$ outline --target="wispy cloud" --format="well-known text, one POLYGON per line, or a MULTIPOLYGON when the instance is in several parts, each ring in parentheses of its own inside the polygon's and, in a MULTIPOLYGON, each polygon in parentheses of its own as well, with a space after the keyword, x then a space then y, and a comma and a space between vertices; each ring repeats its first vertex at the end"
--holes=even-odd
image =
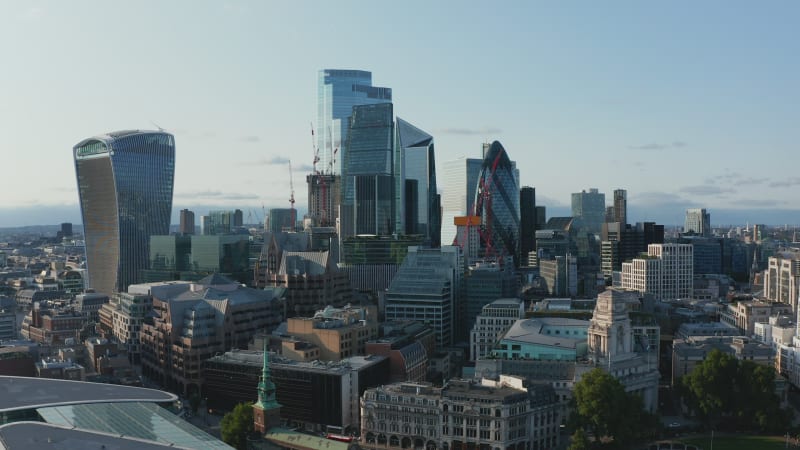
POLYGON ((680 189, 679 191, 690 195, 699 196, 720 196, 736 192, 736 190, 732 188, 726 188, 711 184, 702 185, 686 186, 680 189))
POLYGON ((174 196, 179 198, 196 199, 232 200, 253 200, 258 199, 258 196, 252 194, 236 193, 230 193, 214 190, 205 190, 201 191, 197 191, 177 192, 174 196))
POLYGON ((629 149, 634 150, 659 151, 670 149, 677 149, 686 147, 689 145, 683 141, 674 141, 671 143, 652 143, 640 145, 633 145, 628 147, 629 149))
MULTIPOLYGON (((288 158, 279 156, 275 156, 270 158, 264 158, 254 161, 245 161, 238 164, 242 166, 264 166, 287 165, 292 161, 288 158)), ((313 171, 312 165, 308 164, 292 164, 292 172, 309 172, 313 171)))
POLYGON ((251 143, 257 143, 261 141, 260 136, 250 135, 248 136, 243 136, 238 139, 240 142, 251 143))
POLYGON ((778 188, 787 187, 791 187, 800 185, 800 177, 791 177, 786 179, 772 182, 768 184, 769 187, 778 188))
POLYGON ((633 193, 629 196, 629 205, 645 205, 648 207, 657 207, 678 209, 679 210, 684 208, 693 206, 695 202, 685 199, 681 195, 672 192, 646 191, 647 192, 633 193))
POLYGON ((25 20, 37 20, 41 18, 45 15, 47 11, 44 7, 38 6, 30 7, 18 14, 18 18, 25 20))
POLYGON ((748 177, 744 178, 737 178, 730 180, 734 183, 738 185, 758 185, 763 184, 768 181, 768 178, 763 178, 748 177))
POLYGON ((474 129, 470 128, 466 128, 453 127, 449 128, 439 129, 435 131, 434 130, 434 134, 442 134, 465 135, 492 135, 499 134, 502 132, 500 129, 492 127, 476 128, 474 129))
POLYGON ((744 199, 738 199, 734 202, 733 202, 736 207, 760 208, 773 207, 778 207, 786 205, 788 203, 786 201, 773 199, 761 198, 746 198, 744 199))

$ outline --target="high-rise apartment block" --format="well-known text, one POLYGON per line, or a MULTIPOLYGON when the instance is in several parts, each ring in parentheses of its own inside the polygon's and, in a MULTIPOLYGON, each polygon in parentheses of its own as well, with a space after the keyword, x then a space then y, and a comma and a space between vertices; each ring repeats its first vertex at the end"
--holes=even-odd
POLYGON ((346 145, 350 123, 350 119, 354 106, 392 102, 392 92, 391 88, 372 86, 372 76, 371 72, 359 70, 348 70, 325 69, 319 71, 317 88, 318 108, 318 115, 316 128, 317 146, 320 151, 320 158, 319 165, 323 174, 341 175, 344 168, 343 164, 346 158, 346 145))
POLYGON ((195 233, 195 217, 194 212, 187 209, 180 210, 179 234, 191 235, 195 233))
POLYGON ((636 290, 643 294, 651 294, 657 300, 667 300, 688 299, 692 298, 693 286, 693 257, 692 246, 688 244, 650 244, 647 255, 622 263, 622 278, 621 283, 623 288, 636 290))
POLYGON ((138 282, 141 270, 147 268, 149 239, 151 235, 167 235, 169 231, 172 204, 175 157, 175 144, 173 135, 159 131, 143 131, 135 130, 114 132, 86 139, 75 145, 73 149, 86 246, 86 261, 89 287, 103 293, 124 292, 128 285, 138 282))
POLYGON ((684 228, 684 233, 692 233, 706 237, 711 237, 711 231, 710 214, 704 209, 692 208, 694 209, 687 209, 684 228))
POLYGON ((584 190, 579 193, 573 193, 571 199, 572 216, 576 218, 580 218, 586 230, 595 234, 600 234, 602 225, 605 220, 605 194, 599 192, 597 188, 591 188, 588 192, 584 190))

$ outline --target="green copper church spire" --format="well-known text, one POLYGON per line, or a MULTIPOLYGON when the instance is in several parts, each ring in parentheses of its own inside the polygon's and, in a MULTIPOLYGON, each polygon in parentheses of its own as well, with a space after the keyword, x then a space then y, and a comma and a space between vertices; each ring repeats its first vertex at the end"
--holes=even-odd
POLYGON ((278 408, 281 406, 276 400, 276 388, 274 384, 271 380, 269 365, 269 360, 267 348, 267 338, 265 335, 264 340, 263 363, 261 379, 258 388, 258 401, 254 406, 264 410, 278 408))

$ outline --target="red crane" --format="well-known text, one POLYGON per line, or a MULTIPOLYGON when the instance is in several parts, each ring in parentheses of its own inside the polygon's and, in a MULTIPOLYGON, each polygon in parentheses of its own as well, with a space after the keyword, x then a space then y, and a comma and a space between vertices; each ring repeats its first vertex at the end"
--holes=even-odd
MULTIPOLYGON (((474 208, 473 215, 482 215, 481 213, 485 211, 484 226, 478 228, 479 235, 485 246, 485 256, 489 258, 497 256, 493 245, 493 236, 492 229, 494 218, 493 219, 492 201, 493 199, 492 192, 494 184, 494 176, 501 157, 504 151, 502 148, 493 161, 488 176, 483 176, 479 178, 478 194, 473 206, 474 208)), ((499 262, 502 263, 502 257, 499 262)))

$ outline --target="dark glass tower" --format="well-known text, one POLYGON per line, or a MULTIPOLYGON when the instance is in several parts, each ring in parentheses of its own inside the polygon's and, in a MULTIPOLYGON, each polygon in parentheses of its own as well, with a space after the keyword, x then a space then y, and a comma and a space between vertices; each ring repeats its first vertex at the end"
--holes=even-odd
POLYGON ((509 158, 505 150, 498 141, 494 141, 485 152, 485 156, 483 160, 476 190, 475 207, 476 215, 480 215, 483 232, 483 245, 486 246, 487 256, 495 256, 500 257, 513 256, 515 266, 519 267, 520 235, 520 197, 515 165, 509 158))
POLYGON ((150 236, 169 234, 173 192, 175 152, 174 136, 165 132, 133 130, 115 132, 83 140, 73 147, 78 190, 84 229, 89 287, 103 293, 124 292, 130 284, 139 282, 140 272, 148 266, 148 249, 150 236))
POLYGON ((520 255, 522 265, 527 266, 528 254, 535 249, 536 215, 535 188, 527 186, 520 188, 520 219, 521 223, 520 234, 520 255))
POLYGON ((388 235, 394 233, 395 217, 393 156, 394 138, 393 104, 389 103, 371 105, 355 106, 352 113, 351 124, 348 135, 342 179, 343 183, 341 216, 342 224, 342 237, 363 234, 388 235))
POLYGON ((392 89, 384 87, 372 86, 372 72, 358 70, 323 69, 318 72, 318 94, 317 147, 320 152, 320 159, 318 166, 323 174, 340 175, 346 168, 344 163, 347 149, 345 147, 347 140, 350 121, 354 106, 382 103, 390 103, 392 99, 392 89), (334 153, 339 150, 337 158, 334 153))
POLYGON ((441 215, 440 202, 437 191, 434 146, 434 141, 432 136, 398 117, 396 121, 395 169, 396 221, 395 228, 397 232, 407 234, 422 234, 433 247, 438 247, 441 242, 441 215))

